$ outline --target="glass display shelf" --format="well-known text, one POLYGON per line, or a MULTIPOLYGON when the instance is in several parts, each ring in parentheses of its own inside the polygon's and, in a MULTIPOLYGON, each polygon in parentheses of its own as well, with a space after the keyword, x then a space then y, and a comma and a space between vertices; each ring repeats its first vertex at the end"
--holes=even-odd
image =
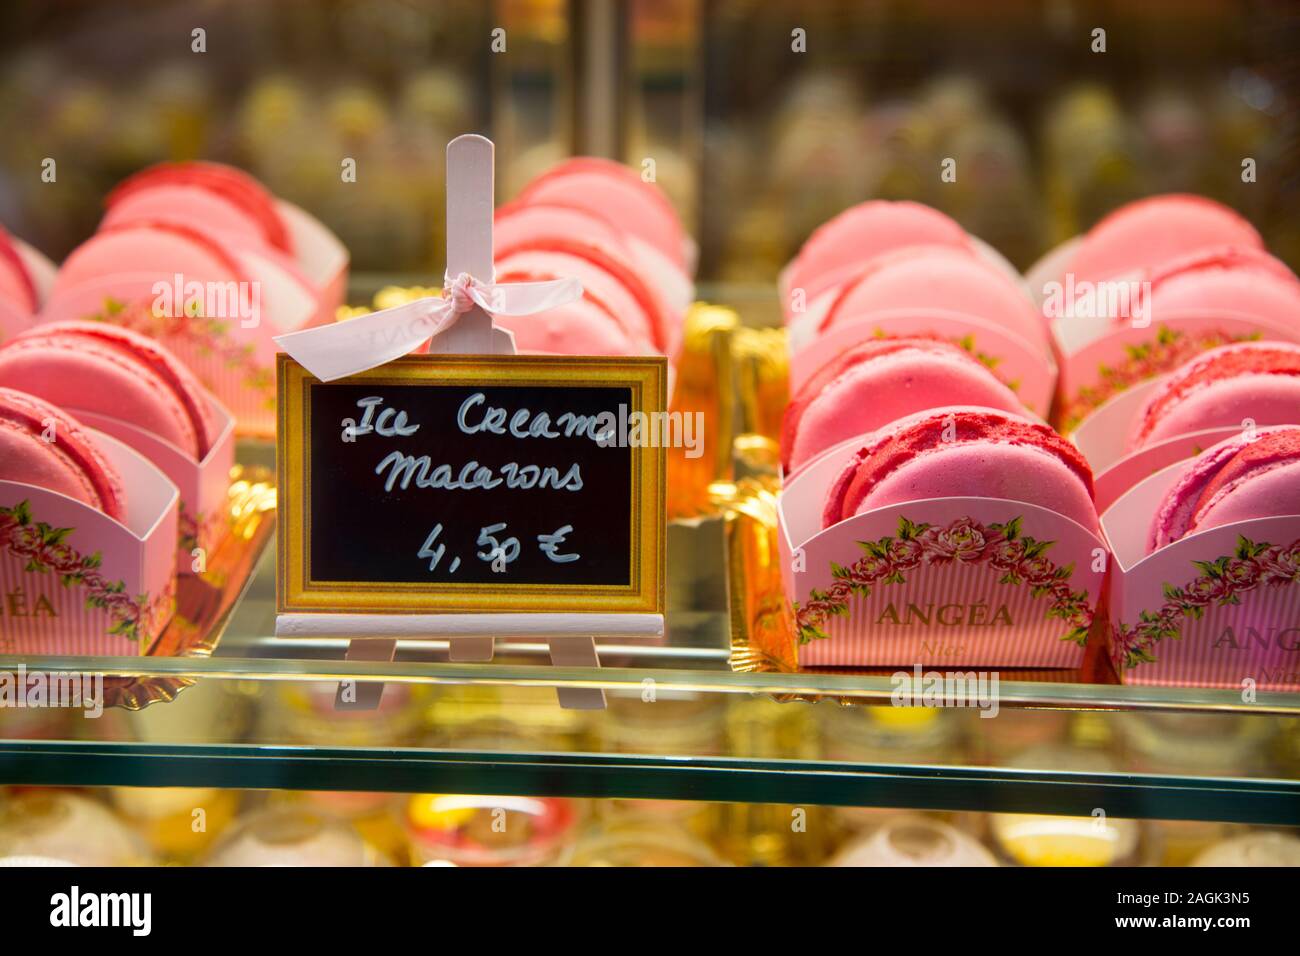
POLYGON ((0 669, 80 671, 172 683, 174 698, 134 711, 111 707, 95 718, 78 711, 0 709, 0 784, 79 786, 173 786, 253 789, 479 793, 657 800, 717 801, 1060 814, 1275 824, 1300 824, 1300 710, 1294 695, 1264 694, 1247 706, 1237 693, 1008 680, 1000 683, 994 717, 973 709, 892 707, 888 676, 835 673, 734 673, 727 661, 728 616, 705 610, 671 621, 671 636, 662 648, 604 647, 602 668, 558 668, 544 664, 544 646, 502 643, 492 664, 451 664, 437 643, 401 642, 397 663, 344 661, 342 641, 285 641, 274 638, 274 547, 262 559, 213 656, 206 658, 0 658, 0 669), (335 710, 338 681, 384 681, 384 697, 377 711, 335 710), (604 689, 609 707, 595 711, 562 710, 554 692, 563 687, 604 689))

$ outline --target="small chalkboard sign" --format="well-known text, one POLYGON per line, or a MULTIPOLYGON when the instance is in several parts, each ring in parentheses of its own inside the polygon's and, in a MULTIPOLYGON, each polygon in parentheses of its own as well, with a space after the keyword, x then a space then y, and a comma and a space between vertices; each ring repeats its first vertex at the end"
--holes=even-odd
POLYGON ((280 527, 278 609, 280 614, 581 613, 664 613, 664 440, 671 423, 665 413, 667 368, 663 357, 593 358, 566 356, 415 355, 342 379, 323 383, 286 354, 278 355, 280 527))

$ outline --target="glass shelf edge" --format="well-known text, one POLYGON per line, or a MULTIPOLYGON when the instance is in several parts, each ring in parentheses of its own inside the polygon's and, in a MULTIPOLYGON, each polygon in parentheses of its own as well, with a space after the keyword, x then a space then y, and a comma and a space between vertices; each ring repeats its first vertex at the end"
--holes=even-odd
MULTIPOLYGON (((119 677, 140 675, 262 681, 312 681, 357 680, 423 684, 478 684, 489 686, 579 687, 639 691, 647 677, 667 689, 701 693, 760 694, 801 697, 841 697, 863 702, 889 703, 893 689, 891 678, 883 676, 824 673, 738 673, 723 670, 654 668, 581 668, 520 664, 475 663, 471 664, 413 661, 396 663, 284 658, 233 658, 43 657, 0 656, 0 672, 14 672, 21 667, 30 672, 77 672, 119 677)), ((1300 715, 1300 694, 1260 693, 1253 703, 1244 702, 1239 691, 1130 685, 1076 684, 1003 680, 999 682, 998 706, 1080 710, 1163 710, 1288 715, 1300 715)))
POLYGON ((1099 805, 1116 817, 1294 825, 1300 818, 1300 781, 1146 776, 1133 774, 912 765, 855 765, 735 758, 678 758, 559 753, 509 754, 493 752, 364 749, 346 750, 277 745, 158 745, 23 741, 0 743, 0 778, 35 785, 231 787, 261 789, 368 790, 539 795, 595 798, 687 799, 700 801, 767 802, 1040 813, 1086 817, 1099 805))

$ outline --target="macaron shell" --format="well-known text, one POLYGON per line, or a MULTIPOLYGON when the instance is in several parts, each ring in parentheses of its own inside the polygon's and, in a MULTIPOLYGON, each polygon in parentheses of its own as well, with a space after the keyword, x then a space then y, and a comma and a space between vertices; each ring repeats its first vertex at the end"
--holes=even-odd
POLYGON ((1287 326, 1293 324, 1300 309, 1300 284, 1293 275, 1262 264, 1239 262, 1221 264, 1212 262, 1153 279, 1148 314, 1152 322, 1159 322, 1183 312, 1211 312, 1244 313, 1287 326))
POLYGON ((1287 424, 1300 418, 1300 346, 1284 342, 1254 341, 1221 346, 1204 352, 1171 373, 1148 396, 1135 416, 1127 445, 1130 451, 1161 439, 1210 428, 1239 426, 1287 424))
POLYGON ((868 508, 926 497, 1004 497, 1055 508, 1095 533, 1098 527, 1093 499, 1091 470, 1082 455, 1048 426, 1025 417, 987 408, 956 406, 923 412, 894 422, 869 437, 829 489, 822 517, 825 528, 868 508), (969 453, 950 458, 958 450, 969 453), (901 477, 886 484, 895 473, 901 477), (1037 457, 1020 454, 1033 451, 1037 457))
MULTIPOLYGON (((1218 525, 1228 523, 1220 517, 1227 514, 1239 515, 1232 520, 1291 513, 1278 508, 1286 508, 1294 491, 1270 482, 1267 487, 1270 497, 1255 494, 1245 483, 1275 464, 1285 465, 1300 458, 1300 426, 1280 426, 1232 437, 1208 448, 1185 465, 1180 475, 1170 487, 1153 516, 1148 536, 1148 552, 1152 552, 1205 527, 1201 525, 1202 512, 1214 508, 1218 525), (1227 503, 1225 492, 1229 489, 1233 498, 1240 496, 1236 504, 1227 503), (1254 513, 1245 514, 1247 506, 1255 508, 1254 513)), ((1294 473, 1287 473, 1283 480, 1294 480, 1294 473)))
POLYGON ((1148 268, 1202 248, 1225 245, 1234 245, 1263 249, 1263 242, 1258 232, 1248 221, 1226 206, 1202 197, 1186 194, 1169 194, 1129 203, 1106 216, 1089 230, 1066 267, 1066 273, 1073 273, 1075 281, 1103 279, 1141 268, 1148 268))
POLYGON ((1195 514, 1192 531, 1198 532, 1236 522, 1254 519, 1265 516, 1300 515, 1300 458, 1275 464, 1249 474, 1218 489, 1208 502, 1202 502, 1195 514))
POLYGON ((887 252, 905 247, 936 244, 970 250, 970 238, 956 221, 936 210, 917 202, 872 200, 854 206, 825 223, 813 232, 789 267, 784 283, 787 295, 795 289, 803 289, 809 302, 828 289, 846 280, 861 264, 887 252))
POLYGON ((221 195, 190 185, 157 185, 128 193, 108 209, 101 223, 101 229, 156 222, 171 222, 216 232, 238 241, 260 246, 267 245, 266 235, 258 223, 243 210, 221 195))
POLYGON ((875 431, 896 420, 927 409, 952 405, 976 405, 1023 413, 1023 406, 1014 393, 974 360, 955 353, 955 347, 933 346, 911 346, 868 358, 843 370, 830 383, 808 382, 818 390, 800 411, 793 403, 787 414, 792 429, 782 437, 787 471, 793 471, 824 450, 854 436, 875 431))
POLYGON ((110 275, 137 272, 179 273, 186 279, 220 282, 242 280, 237 265, 211 240, 203 241, 192 231, 159 224, 142 225, 138 224, 99 232, 73 251, 61 266, 51 294, 51 299, 81 283, 110 275))
POLYGON ((1268 374, 1248 374, 1208 384, 1186 396, 1163 412, 1153 424, 1143 430, 1141 414, 1137 420, 1137 429, 1129 441, 1129 448, 1134 450, 1165 439, 1213 428, 1276 425, 1300 421, 1300 376, 1268 374))
POLYGON ((938 246, 910 247, 873 260, 842 288, 822 324, 822 331, 833 327, 839 322, 875 312, 903 308, 932 308, 978 316, 1003 326, 1048 352, 1049 346, 1045 321, 1022 290, 996 267, 959 248, 938 246))
POLYGON ((118 327, 100 323, 66 322, 37 327, 0 348, 0 385, 35 394, 59 406, 97 412, 133 424, 164 439, 201 461, 218 427, 207 394, 192 373, 161 346, 146 337, 118 327))
POLYGON ((511 331, 514 335, 517 348, 522 352, 537 352, 559 354, 621 356, 649 353, 649 346, 632 336, 607 312, 588 298, 535 315, 523 316, 496 315, 495 324, 511 331))
POLYGON ((0 226, 0 299, 6 302, 19 311, 29 314, 37 310, 39 303, 34 282, 26 267, 18 250, 5 230, 0 226))
POLYGON ((1038 505, 1068 517, 1094 533, 1098 530, 1095 506, 1084 485, 1052 454, 1034 446, 983 442, 979 443, 958 443, 949 448, 940 447, 922 454, 888 474, 863 499, 855 511, 861 513, 889 505, 930 498, 949 497, 978 497, 1016 500, 1038 505))
POLYGON ((540 240, 569 237, 596 245, 615 249, 626 255, 628 251, 620 229, 607 217, 575 206, 546 203, 524 203, 516 201, 498 209, 494 218, 494 241, 498 249, 506 249, 524 245, 540 240))
POLYGON ((174 185, 192 186, 217 195, 243 210, 245 214, 256 222, 265 242, 289 255, 294 253, 290 230, 279 215, 274 197, 252 176, 237 168, 213 162, 190 161, 160 163, 136 173, 119 183, 106 199, 106 206, 111 208, 132 194, 159 186, 174 185))
POLYGON ((666 351, 664 344, 666 319, 649 289, 625 265, 578 242, 539 241, 519 247, 505 248, 496 260, 497 279, 501 282, 511 281, 511 277, 526 276, 550 277, 571 276, 582 283, 585 298, 591 299, 616 320, 633 340, 650 345, 660 351, 666 351))
POLYGON ((656 186, 643 180, 631 169, 620 164, 592 158, 581 158, 562 163, 535 179, 520 192, 519 200, 526 202, 550 202, 577 207, 607 218, 644 239, 679 266, 687 268, 683 229, 672 205, 656 186))
POLYGON ((97 447, 94 440, 75 420, 50 404, 30 395, 7 388, 0 388, 0 479, 35 485, 67 496, 99 510, 120 522, 126 517, 126 494, 117 471, 97 447), (46 442, 44 432, 52 424, 54 441, 46 442))

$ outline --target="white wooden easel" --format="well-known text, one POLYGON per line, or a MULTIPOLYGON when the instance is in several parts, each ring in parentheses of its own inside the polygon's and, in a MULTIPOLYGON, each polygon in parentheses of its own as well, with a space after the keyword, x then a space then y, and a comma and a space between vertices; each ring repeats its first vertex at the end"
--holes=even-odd
MULTIPOLYGON (((636 640, 659 639, 665 631, 662 614, 574 613, 402 614, 296 614, 277 617, 277 635, 349 638, 346 660, 380 662, 394 660, 398 639, 447 639, 452 662, 484 662, 492 660, 496 637, 545 640, 554 667, 600 667, 595 641, 597 636, 636 640)), ((447 275, 452 278, 463 272, 487 282, 493 279, 494 144, 479 135, 461 135, 447 146, 447 275)), ((491 314, 476 306, 429 343, 429 353, 515 355, 513 334, 495 325, 491 314)), ((556 688, 562 708, 600 709, 605 706, 604 691, 598 688, 556 688)), ((336 697, 336 709, 376 709, 382 696, 383 683, 358 683, 354 702, 344 700, 342 684, 336 697)))

